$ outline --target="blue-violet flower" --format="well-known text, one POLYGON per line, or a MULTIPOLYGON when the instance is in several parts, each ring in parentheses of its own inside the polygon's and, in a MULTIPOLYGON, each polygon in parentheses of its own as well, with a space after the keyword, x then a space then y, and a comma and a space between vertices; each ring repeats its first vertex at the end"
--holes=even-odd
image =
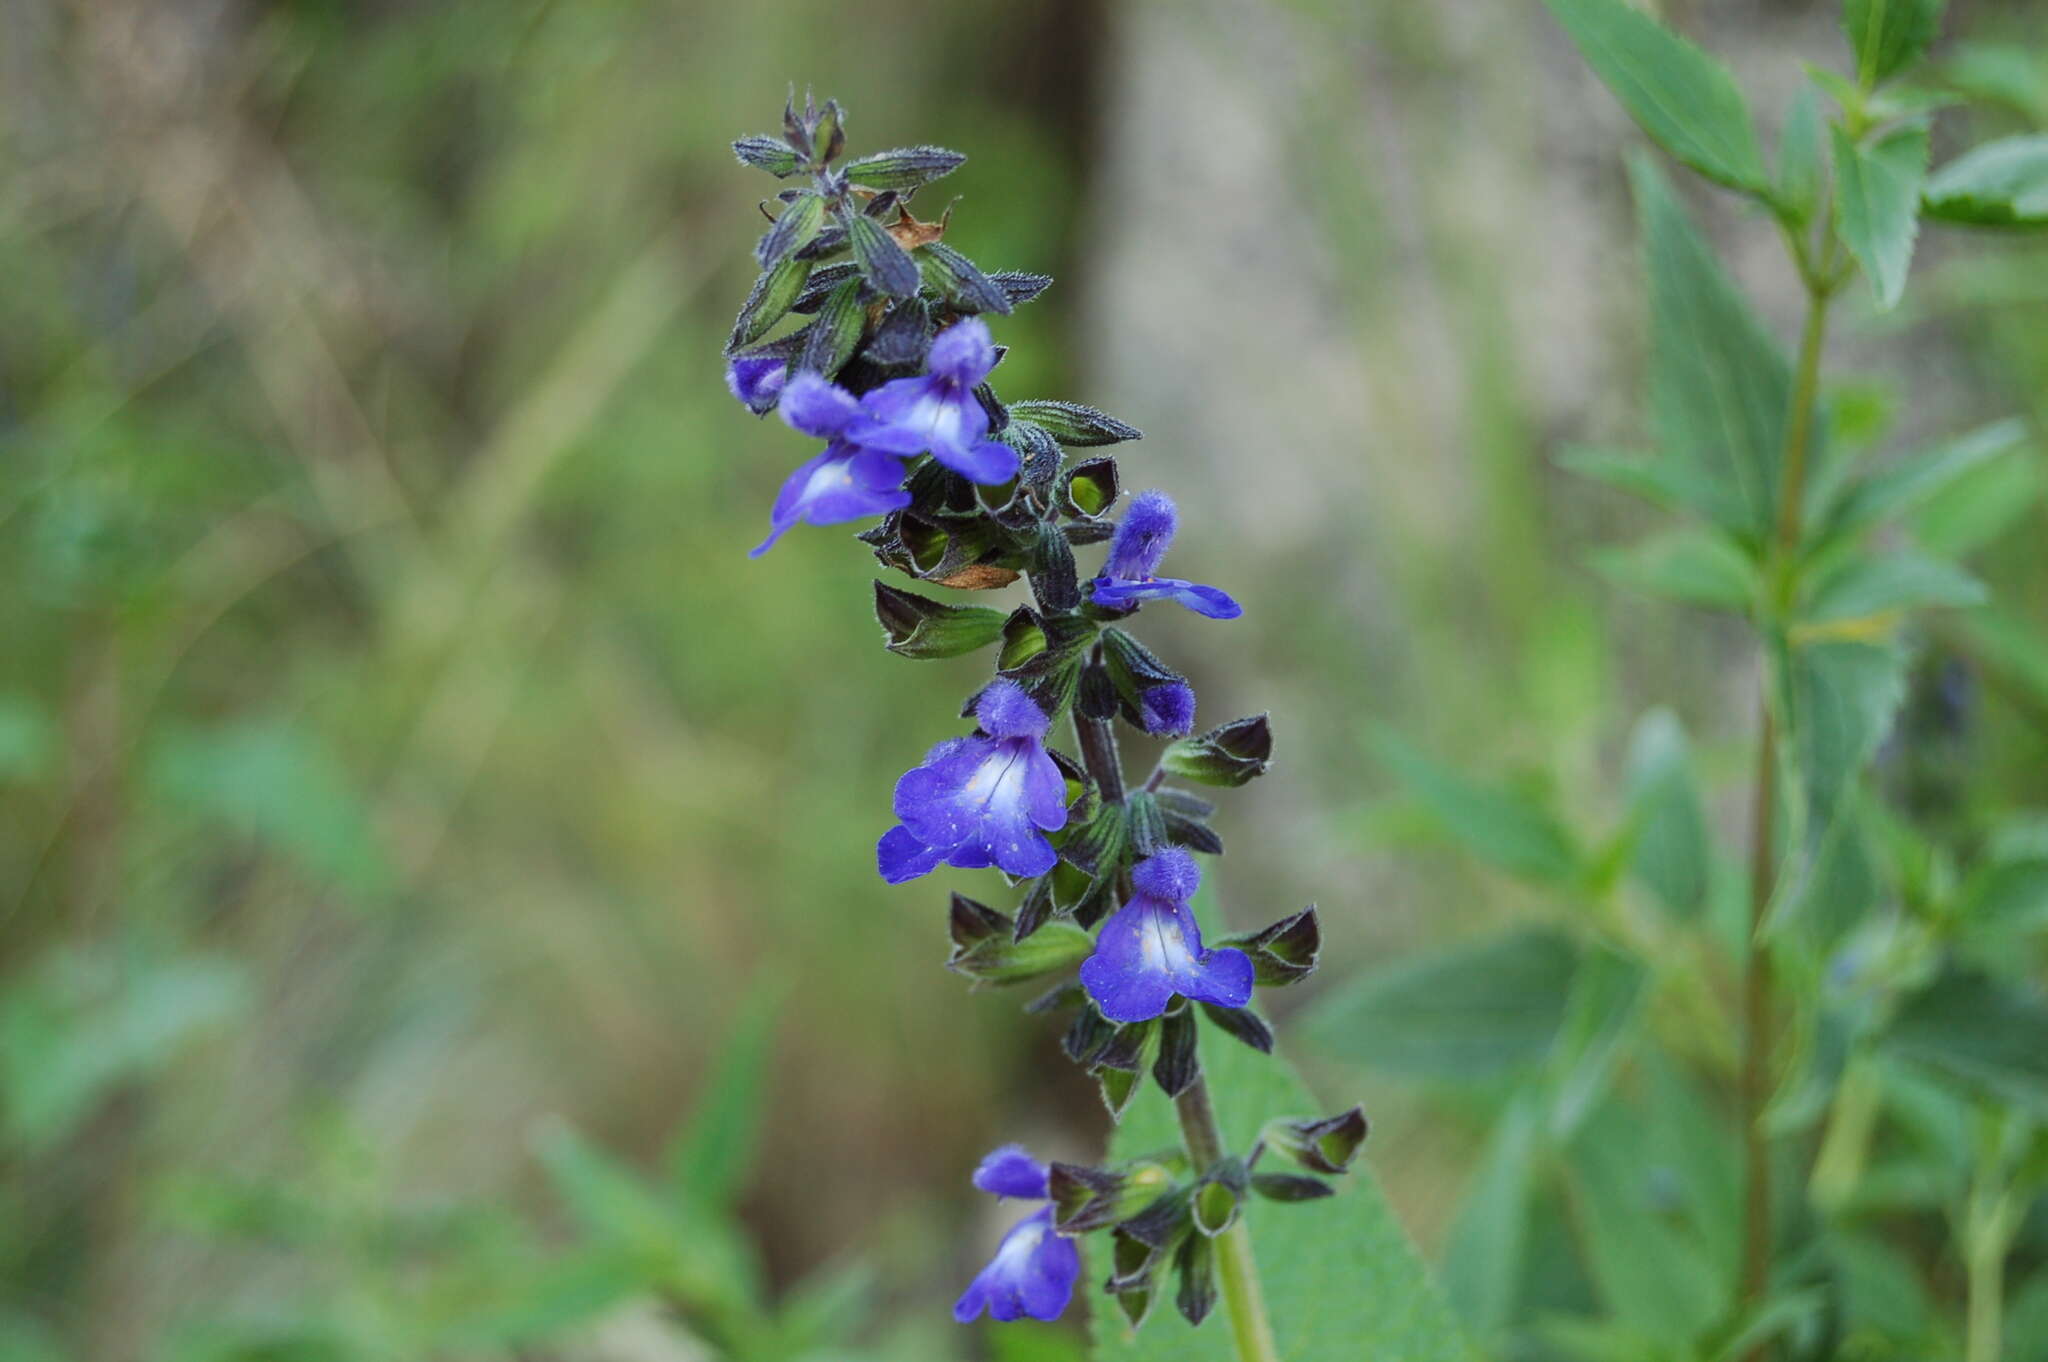
POLYGON ((1200 883, 1200 872, 1189 852, 1172 846, 1132 867, 1133 897, 1101 927, 1094 953, 1080 965, 1080 980, 1106 1020, 1119 1023, 1141 1022, 1162 1015, 1175 995, 1227 1008, 1243 1007, 1251 998, 1255 969, 1249 957, 1235 948, 1204 949, 1198 925, 1188 905, 1200 883))
POLYGON ((828 525, 886 513, 907 506, 912 498, 902 489, 903 461, 901 455, 868 447, 847 435, 860 413, 859 401, 843 389, 816 374, 803 373, 789 379, 780 396, 780 411, 785 421, 798 431, 828 440, 825 450, 797 468, 784 483, 771 512, 771 535, 749 553, 756 558, 767 551, 790 528, 800 522, 828 525))
POLYGON ((863 419, 850 432, 865 447, 907 456, 928 452, 948 468, 980 484, 1000 484, 1017 475, 1020 456, 1009 446, 986 439, 990 418, 974 391, 996 363, 995 347, 985 322, 968 316, 942 331, 931 343, 925 375, 892 380, 862 398, 863 419))
POLYGON ((1134 606, 1148 599, 1173 599, 1198 614, 1215 619, 1236 619, 1243 610, 1228 594, 1212 586, 1154 575, 1172 541, 1177 527, 1177 512, 1173 501, 1164 493, 1152 489, 1134 497, 1115 532, 1102 572, 1089 583, 1091 600, 1109 609, 1134 606))
MULTIPOLYGON (((1069 1302, 1080 1273, 1080 1255, 1074 1241, 1054 1231, 1051 1205, 1019 1221, 1005 1236, 992 1259, 975 1278, 954 1306, 955 1320, 966 1324, 986 1310, 996 1321, 1009 1322, 1026 1316, 1045 1321, 1056 1319, 1069 1302)), ((973 1176, 974 1187, 997 1196, 1044 1201, 1049 1195, 1048 1170, 1018 1145, 1009 1145, 988 1154, 973 1176)))
POLYGON ((982 691, 975 710, 981 733, 941 743, 897 782, 893 808, 901 823, 882 838, 877 849, 878 869, 887 882, 898 883, 927 874, 943 860, 962 868, 997 867, 1019 878, 1042 875, 1053 868, 1057 855, 1043 834, 1065 826, 1066 781, 1043 745, 1050 719, 1016 682, 999 678, 982 691))

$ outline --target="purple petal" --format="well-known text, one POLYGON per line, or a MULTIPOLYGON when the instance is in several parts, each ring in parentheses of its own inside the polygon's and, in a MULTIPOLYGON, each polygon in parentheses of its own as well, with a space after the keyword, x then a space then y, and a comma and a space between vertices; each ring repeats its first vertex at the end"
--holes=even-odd
MULTIPOLYGON (((1201 883, 1201 872, 1191 854, 1181 847, 1168 847, 1136 864, 1132 870, 1132 885, 1138 893, 1176 904, 1185 904, 1193 898, 1201 883)), ((1193 944, 1199 949, 1199 935, 1193 944)))
POLYGON ((1177 510, 1171 499, 1162 491, 1148 490, 1134 496, 1117 528, 1103 569, 1103 575, 1114 578, 1143 579, 1154 574, 1171 544, 1177 528, 1177 510))
POLYGON ((938 461, 978 484, 997 485, 1007 482, 1016 476, 1020 466, 1020 458, 1015 450, 998 442, 981 440, 970 445, 956 446, 933 446, 931 451, 938 461))
POLYGON ((982 729, 992 737, 1001 739, 1018 738, 1042 739, 1050 728, 1050 719, 1017 681, 1001 678, 990 683, 976 700, 975 715, 982 729))
POLYGON ((1120 1023, 1143 1021, 1161 1015, 1175 993, 1228 1008, 1243 1006, 1250 998, 1254 972, 1248 957, 1233 949, 1203 951, 1198 925, 1187 907, 1141 893, 1109 919, 1098 935, 1096 950, 1081 966, 1080 979, 1106 1019, 1120 1023))
POLYGON ((769 356, 737 356, 729 362, 726 378, 729 390, 734 397, 759 416, 775 406, 788 378, 788 368, 785 360, 769 356))
POLYGON ((750 554, 758 558, 789 528, 800 521, 823 526, 883 514, 910 504, 908 493, 894 487, 878 491, 855 476, 854 468, 857 452, 852 446, 835 442, 819 455, 799 466, 785 481, 771 513, 771 535, 750 554))
POLYGON ((1242 614, 1242 607, 1223 591, 1212 586, 1192 583, 1180 583, 1178 589, 1171 594, 1171 598, 1198 614, 1212 619, 1225 620, 1237 618, 1242 614))
POLYGON ((1071 1299, 1081 1269, 1077 1245, 1053 1231, 1050 1207, 1022 1220, 1007 1233, 997 1251, 956 1304, 953 1317, 962 1324, 971 1321, 985 1309, 993 1319, 1004 1323, 1025 1317, 1048 1321, 1058 1318, 1071 1299))
POLYGON ((887 883, 896 884, 920 877, 935 869, 943 855, 921 843, 901 825, 892 829, 881 838, 877 847, 877 864, 879 872, 887 883))
POLYGON ((1063 828, 1067 821, 1067 796, 1066 779, 1059 766, 1041 749, 1030 757, 1030 766, 1026 774, 1026 809, 1034 825, 1048 832, 1063 828))
POLYGON ((1009 1144, 994 1151, 985 1157, 972 1175, 972 1183, 979 1190, 1001 1197, 1044 1200, 1048 1195, 1048 1168, 1032 1157, 1021 1145, 1009 1144))
POLYGON ((781 397, 780 414, 791 427, 803 433, 827 439, 839 438, 861 411, 859 401, 850 393, 816 373, 803 372, 790 379, 781 397))
POLYGON ((941 377, 961 389, 970 389, 981 381, 994 366, 996 355, 992 337, 985 323, 977 317, 967 317, 940 332, 933 340, 927 361, 928 374, 941 377))
POLYGON ((1165 736, 1181 736, 1193 732, 1196 710, 1196 696, 1191 687, 1183 683, 1173 682, 1148 687, 1141 693, 1139 708, 1141 724, 1147 733, 1165 736))

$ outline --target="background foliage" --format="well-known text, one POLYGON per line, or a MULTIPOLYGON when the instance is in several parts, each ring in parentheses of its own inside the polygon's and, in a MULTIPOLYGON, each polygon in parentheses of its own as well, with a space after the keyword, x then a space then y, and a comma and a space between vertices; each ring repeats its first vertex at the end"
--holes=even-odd
MULTIPOLYGON (((1058 274, 1057 289, 1004 325, 1022 389, 1067 391, 1134 419, 1197 532, 1180 548, 1252 607, 1195 682, 1225 710, 1271 704, 1280 777, 1231 809, 1221 903, 1243 925, 1319 899, 1331 944, 1302 1059, 1325 1106, 1369 1100, 1377 1174, 1477 1337, 1504 1355, 1689 1355, 1730 1252, 1731 1172, 1709 1141, 1725 976, 1664 938, 1617 940, 1648 904, 1709 925, 1740 917, 1739 846, 1758 660, 1725 620, 1626 591, 1726 604, 1729 561, 1563 467, 1682 437, 1689 391, 1648 384, 1658 279, 1698 260, 1669 232, 1643 287, 1635 212, 1686 211, 1788 347, 1797 293, 1759 221, 1689 189, 1629 188, 1626 119, 1539 6, 956 5, 105 3, 12 2, 0 51, 0 434, 5 653, 0 659, 0 1353, 27 1358, 830 1357, 1071 1357, 1071 1334, 957 1332, 942 1310, 994 1232, 963 1178, 997 1137, 1088 1158, 1104 1121, 1045 1033, 939 971, 941 895, 920 912, 869 875, 888 784, 957 685, 882 654, 847 543, 820 531, 748 563, 789 448, 730 404, 716 363, 755 234, 730 208, 756 187, 724 150, 798 80, 842 98, 863 147, 940 139, 973 155, 953 179, 979 261, 1058 274)), ((1849 295, 1831 352, 1830 438, 1884 466, 1939 444, 1968 471, 1910 512, 1910 541, 1987 584, 1914 631, 1903 714, 1855 802, 1880 921, 1928 927, 1957 972, 1916 979, 1912 933, 1852 931, 1840 981, 1913 979, 1923 990, 1836 1089, 1884 1115, 1870 1162, 1820 1165, 1849 1225, 1837 1249, 1867 1357, 1922 1356, 1954 1346, 1969 1267, 1952 1247, 2001 1209, 1979 1193, 2048 1099, 2027 991, 2044 969, 2048 567, 2038 551, 2048 409, 2048 262, 2038 238, 1922 238, 1901 308, 1849 295)), ((1928 86, 1974 100, 1934 123, 1933 162, 1996 135, 2048 129, 2048 38, 2028 5, 1951 5, 1928 86)), ((1855 75, 1834 5, 1753 4, 1668 13, 1736 68, 1771 155, 1715 138, 1680 154, 1724 181, 1773 164, 1804 57, 1855 75)), ((2009 1356, 2048 1356, 2048 1226, 2036 1200, 2010 1227, 2009 1356)))

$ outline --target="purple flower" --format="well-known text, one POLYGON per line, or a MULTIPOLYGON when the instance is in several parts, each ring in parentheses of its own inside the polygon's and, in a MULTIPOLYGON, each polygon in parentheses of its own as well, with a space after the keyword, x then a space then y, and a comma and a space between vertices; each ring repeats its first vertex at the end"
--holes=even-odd
POLYGON ((1174 599, 1196 613, 1215 619, 1236 619, 1243 610, 1229 595, 1217 588, 1180 579, 1154 576, 1175 534, 1178 514, 1170 497, 1157 490, 1140 493, 1132 501, 1116 531, 1101 574, 1089 583, 1091 600, 1110 609, 1134 606, 1148 599, 1174 599))
POLYGON ((859 403, 851 394, 814 373, 801 373, 789 379, 780 396, 780 411, 785 421, 798 431, 828 440, 825 450, 797 468, 784 483, 771 513, 771 534, 749 554, 759 558, 793 525, 805 521, 815 525, 833 524, 886 513, 910 504, 910 496, 902 490, 903 462, 899 455, 866 447, 846 434, 859 414, 859 403))
MULTIPOLYGON (((1080 1273, 1080 1258, 1076 1243, 1054 1231, 1052 1209, 1049 1205, 1018 1222, 1005 1236, 992 1259, 975 1278, 953 1308, 955 1320, 967 1324, 985 1310, 996 1321, 1009 1322, 1028 1316, 1043 1321, 1057 1319, 1069 1302, 1080 1273)), ((978 1189, 1000 1196, 1043 1201, 1048 1195, 1048 1170, 1018 1145, 1008 1145, 989 1154, 976 1171, 972 1181, 978 1189)))
POLYGON ((788 379, 788 366, 785 360, 771 356, 751 355, 734 356, 729 362, 727 373, 727 385, 733 396, 757 415, 763 415, 774 407, 788 379))
POLYGON ((1242 1007, 1251 999, 1255 968, 1244 952, 1230 948, 1204 950, 1198 925, 1188 905, 1200 882, 1200 871, 1187 851, 1169 847, 1133 867, 1134 896, 1100 928, 1095 951, 1080 967, 1080 980, 1106 1019, 1119 1023, 1141 1022, 1162 1015, 1175 995, 1227 1008, 1242 1007))
POLYGON ((1052 869, 1057 857, 1043 833, 1065 826, 1066 780, 1043 746, 1050 720, 1016 682, 999 679, 983 690, 975 710, 981 733, 941 743, 899 780, 894 792, 894 811, 902 823, 882 838, 876 851, 882 878, 893 884, 922 876, 944 861, 962 869, 995 865, 1016 878, 1038 876, 1052 869))
POLYGON ((987 326, 977 317, 964 318, 943 331, 932 341, 925 375, 892 380, 862 398, 862 419, 852 428, 851 436, 866 447, 906 456, 928 452, 941 463, 977 483, 1000 484, 1017 475, 1020 457, 1009 446, 986 439, 990 418, 973 391, 995 364, 995 349, 987 326))

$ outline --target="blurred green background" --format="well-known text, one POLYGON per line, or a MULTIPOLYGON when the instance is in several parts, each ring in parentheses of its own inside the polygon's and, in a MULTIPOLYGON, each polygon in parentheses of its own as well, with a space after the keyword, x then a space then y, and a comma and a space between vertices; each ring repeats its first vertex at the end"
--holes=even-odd
MULTIPOLYGON (((1734 627, 1621 594, 1587 560, 1649 514, 1552 466, 1565 445, 1639 438, 1642 305, 1622 166, 1627 123, 1533 3, 797 3, 7 0, 0 7, 0 629, 0 1355, 11 1358, 702 1357, 609 1255, 590 1267, 591 1204, 719 1144, 700 1113, 759 1079, 760 1158, 701 1239, 720 1272, 893 1358, 966 1356, 984 1345, 943 1317, 1001 1221, 964 1191, 972 1161, 1005 1138, 1077 1158, 1099 1150, 1105 1117, 1045 1026, 943 972, 942 887, 887 891, 871 867, 893 777, 945 734, 974 667, 907 664, 876 647, 865 550, 835 531, 801 530, 760 563, 744 557, 803 441, 743 413, 724 392, 719 347, 749 281, 763 180, 731 161, 730 138, 773 127, 790 82, 844 102, 855 153, 928 140, 965 150, 952 238, 984 266, 1055 273, 1054 290, 1001 325, 1007 393, 1088 400, 1149 431, 1121 456, 1128 486, 1167 485, 1186 509, 1182 565, 1248 602, 1241 623, 1147 619, 1148 639, 1195 678, 1208 718, 1273 710, 1277 774, 1225 804, 1220 901, 1246 925, 1320 901, 1331 977, 1537 911, 1530 894, 1447 849, 1371 756, 1375 724, 1604 822, 1635 718, 1659 701, 1685 716, 1729 830, 1739 826, 1757 666, 1734 627)), ((1890 449, 2009 414, 2048 424, 2048 258, 2038 244, 1928 241, 1916 306, 1877 320, 1858 296, 1831 359, 1868 375, 1833 395, 1854 437, 1890 449)), ((2038 453, 1948 507, 1947 531, 2000 604, 1923 641, 1924 671, 1968 677, 1969 724, 1929 818, 2048 803, 2048 660, 2023 627, 2048 613, 2038 453)), ((1302 1053, 1333 1105, 1363 1096, 1377 1123, 1371 1155, 1409 1229, 1434 1252, 1482 1135, 1390 1081, 1302 1053)), ((1947 69, 2005 97, 1958 141, 2048 123, 2038 6, 1951 4, 1947 69)), ((1837 59, 1832 4, 1667 6, 1733 60, 1774 124, 1805 57, 1837 59)), ((1782 329, 1798 303, 1767 230, 1702 204, 1733 266, 1782 329)), ((1066 1355, 1047 1331, 1009 1335, 1006 1357, 1066 1355)))

